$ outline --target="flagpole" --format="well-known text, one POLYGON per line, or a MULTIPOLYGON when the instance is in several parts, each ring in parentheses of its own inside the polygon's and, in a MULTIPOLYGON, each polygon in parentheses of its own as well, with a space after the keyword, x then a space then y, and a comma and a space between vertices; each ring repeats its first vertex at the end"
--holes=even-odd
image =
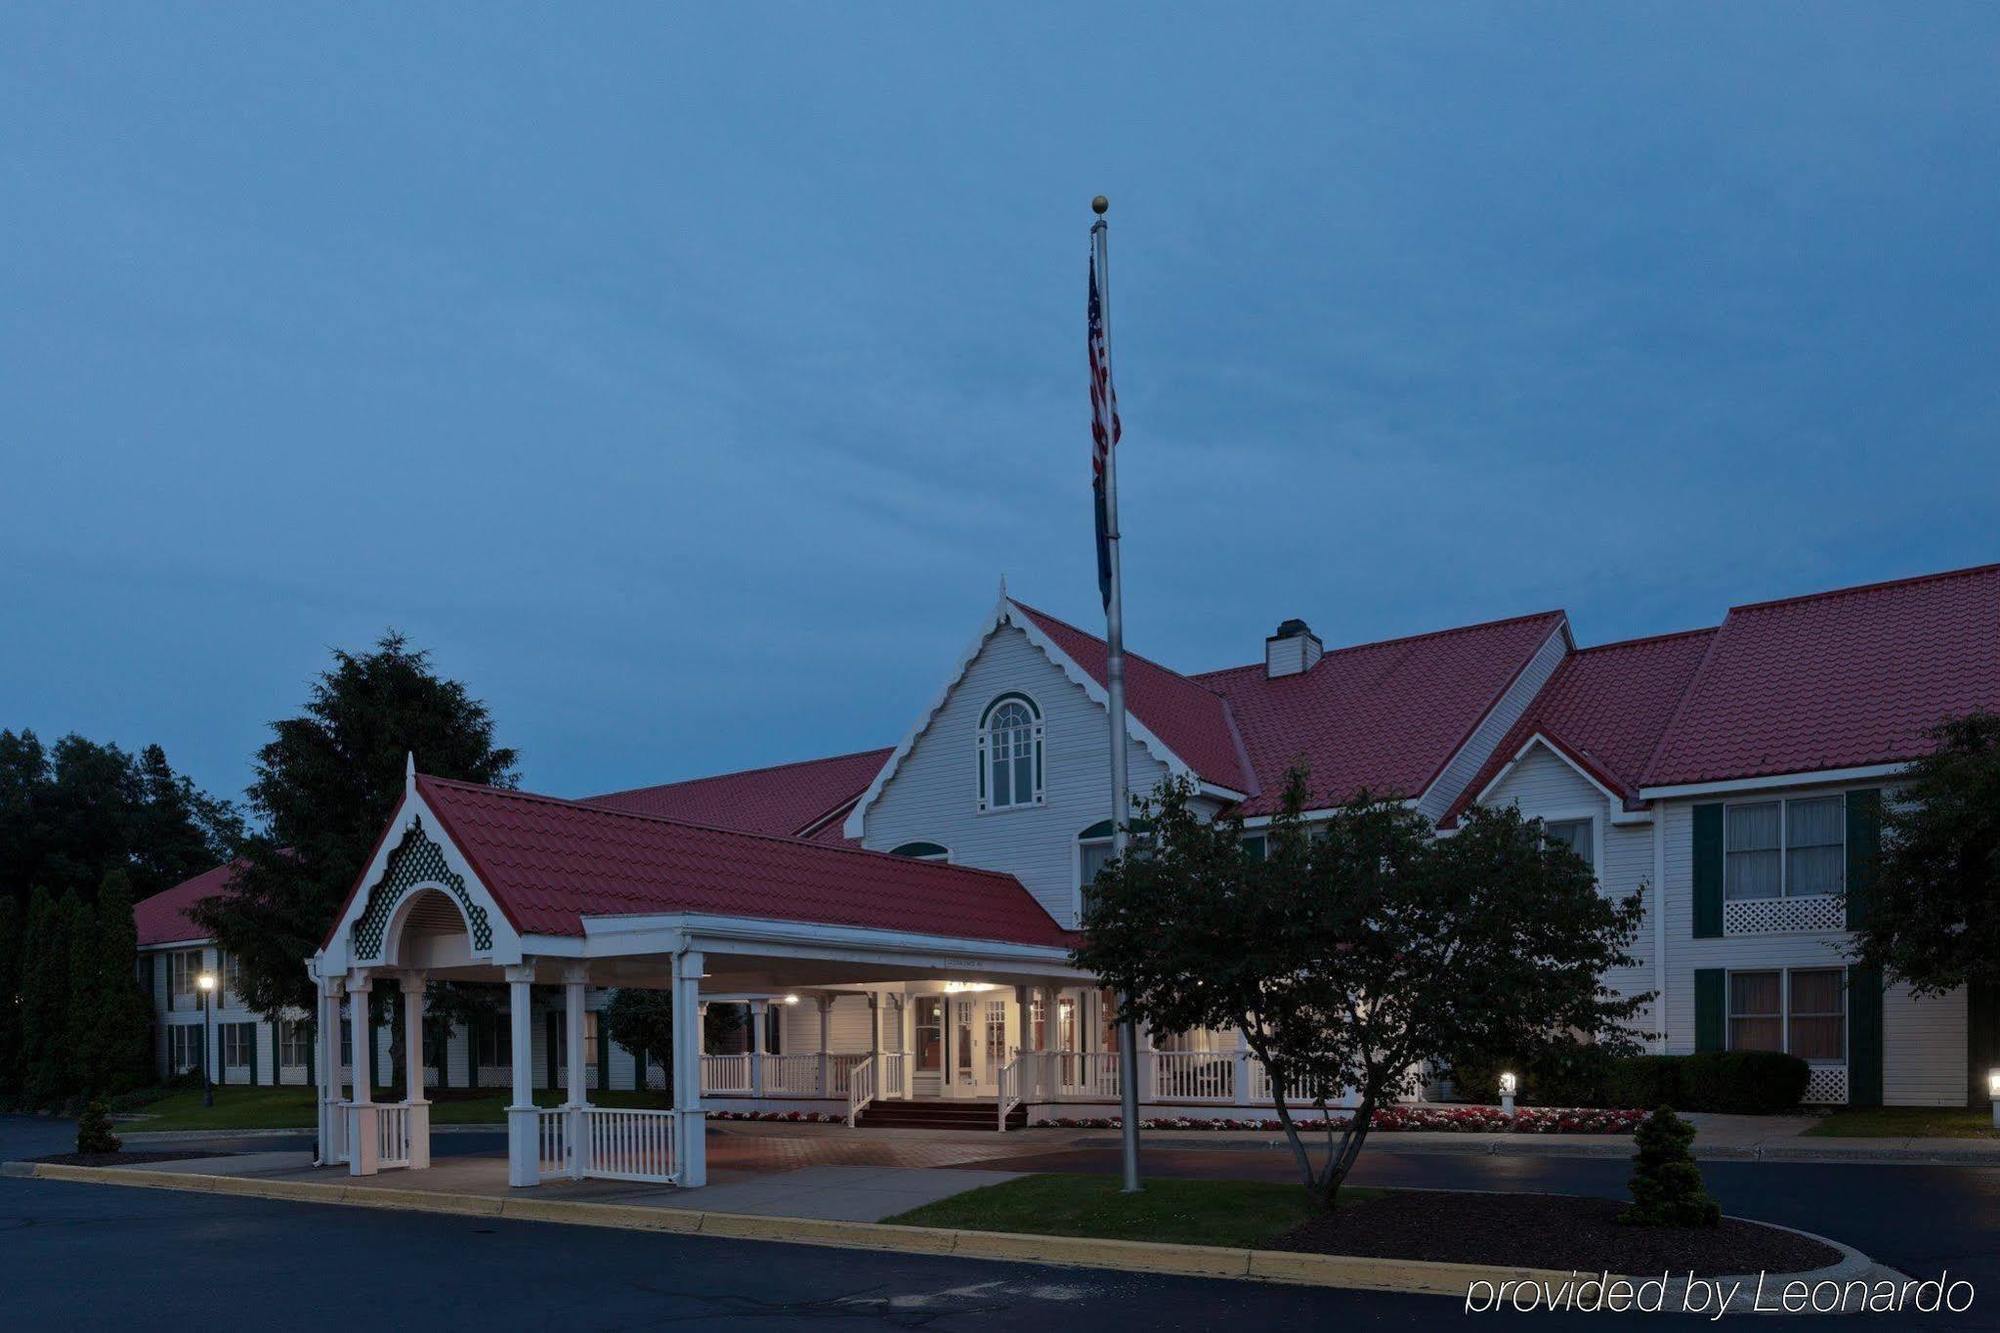
MULTIPOLYGON (((1112 853, 1116 859, 1126 855, 1130 812, 1123 641, 1121 565, 1116 476, 1116 442, 1104 450, 1103 478, 1109 577, 1106 605, 1106 682, 1111 741, 1112 853)), ((1128 1019, 1118 1024, 1123 1192, 1132 1193, 1141 1190, 1139 1170, 1138 1059, 1135 1025, 1128 1019)), ((1100 300, 1106 383, 1111 384, 1111 332, 1107 200, 1102 194, 1092 201, 1096 215, 1092 235, 1100 300)))

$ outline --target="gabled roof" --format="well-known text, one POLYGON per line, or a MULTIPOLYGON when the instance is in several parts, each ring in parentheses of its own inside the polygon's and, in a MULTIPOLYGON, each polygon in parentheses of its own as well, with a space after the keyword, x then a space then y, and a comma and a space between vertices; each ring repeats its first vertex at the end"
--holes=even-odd
POLYGON ((817 923, 1065 948, 1075 943, 1016 879, 1008 875, 777 836, 685 823, 542 796, 417 775, 414 788, 507 916, 523 933, 582 936, 584 917, 686 912, 817 923))
POLYGON ((884 748, 628 790, 583 798, 583 803, 621 811, 750 832, 809 836, 830 823, 837 831, 840 818, 866 788, 892 752, 884 748))
MULTIPOLYGON (((1257 777, 1250 769, 1228 702, 1220 695, 1189 678, 1128 651, 1125 655, 1126 700, 1129 713, 1153 732, 1203 780, 1233 792, 1251 794, 1258 790, 1257 777)), ((1017 600, 1012 603, 1100 686, 1108 686, 1108 650, 1104 640, 1017 600)))
POLYGON ((1262 663, 1196 675, 1191 680, 1227 700, 1261 792, 1238 808, 1244 816, 1268 815, 1278 809, 1288 768, 1302 760, 1310 769, 1315 804, 1338 802, 1363 789, 1414 798, 1426 791, 1550 636, 1566 628, 1562 611, 1549 612, 1328 651, 1309 671, 1270 679, 1262 663))
POLYGON ((134 907, 137 942, 142 947, 209 939, 210 931, 191 920, 188 913, 196 904, 227 892, 231 880, 244 862, 234 861, 213 868, 177 885, 139 901, 134 907))
POLYGON ((1666 788, 1737 779, 1852 768, 1905 761, 1930 749, 1922 733, 1950 714, 2000 709, 2000 564, 1732 608, 1727 615, 1642 778, 1644 788, 1666 788))
POLYGON ((1717 630, 1707 628, 1595 646, 1570 653, 1472 782, 1454 802, 1443 822, 1449 824, 1489 787, 1537 735, 1627 807, 1635 806, 1641 777, 1717 630))

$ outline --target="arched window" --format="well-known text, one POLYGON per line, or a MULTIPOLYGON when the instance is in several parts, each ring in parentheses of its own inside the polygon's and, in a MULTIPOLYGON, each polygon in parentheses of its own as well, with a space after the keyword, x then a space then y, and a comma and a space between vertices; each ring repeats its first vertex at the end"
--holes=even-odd
POLYGON ((891 854, 915 859, 935 861, 949 861, 949 848, 933 842, 923 841, 916 841, 902 844, 891 849, 891 854))
MULTIPOLYGON (((1098 874, 1112 858, 1112 823, 1104 819, 1088 827, 1077 835, 1077 863, 1078 883, 1077 910, 1080 918, 1088 904, 1092 888, 1098 874)), ((1142 855, 1151 842, 1152 821, 1139 819, 1127 826, 1131 841, 1129 851, 1142 855)))
POLYGON ((979 809, 983 811, 1035 805, 1043 801, 1044 736, 1040 710, 1026 694, 1003 694, 990 703, 982 719, 979 735, 979 809))

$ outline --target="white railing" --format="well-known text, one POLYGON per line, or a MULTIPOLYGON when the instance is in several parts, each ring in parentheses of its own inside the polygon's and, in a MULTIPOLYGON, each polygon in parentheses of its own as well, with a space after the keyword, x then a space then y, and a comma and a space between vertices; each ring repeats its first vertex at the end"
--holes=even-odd
POLYGON ((345 1164, 348 1160, 349 1128, 350 1115, 348 1105, 342 1101, 327 1105, 325 1118, 328 1126, 328 1141, 323 1165, 345 1164))
POLYGON ((1088 1099, 1116 1099, 1121 1092, 1119 1057, 1116 1051, 1053 1053, 1054 1076, 1052 1080, 1055 1096, 1088 1099))
POLYGON ((1154 1097, 1158 1100, 1231 1102, 1235 1095, 1235 1061, 1234 1052, 1151 1052, 1154 1077, 1154 1097))
POLYGON ((819 1057, 816 1053, 800 1055, 763 1055, 763 1091, 765 1095, 818 1096, 819 1057))
POLYGON ((581 1174, 591 1178, 673 1184, 676 1178, 674 1146, 674 1113, 670 1111, 587 1107, 577 1112, 582 1124, 582 1153, 581 1174))
POLYGON ((1006 1130, 1008 1117, 1012 1110, 1022 1103, 1022 1078, 1024 1062, 1031 1067, 1041 1063, 1032 1056, 1017 1056, 1002 1066, 997 1079, 997 1092, 998 1116, 996 1128, 1002 1133, 1006 1130))
POLYGON ((410 1109, 406 1104, 377 1105, 375 1112, 377 1147, 376 1163, 380 1168, 407 1167, 411 1164, 411 1120, 410 1109))
POLYGON ((839 1097, 847 1094, 852 1071, 871 1057, 865 1053, 829 1053, 825 1056, 828 1085, 823 1094, 830 1097, 839 1097))
MULTIPOLYGON (((1268 1068, 1259 1060, 1251 1057, 1247 1062, 1248 1102, 1261 1107, 1274 1104, 1273 1087, 1268 1068)), ((1292 1107, 1306 1107, 1316 1104, 1315 1091, 1305 1079, 1294 1078, 1285 1088, 1287 1104, 1292 1107)))
POLYGON ((539 1174, 545 1177, 555 1175, 567 1176, 572 1174, 572 1146, 569 1133, 570 1115, 565 1109, 540 1109, 536 1113, 536 1134, 539 1174))
POLYGON ((847 1095, 848 1107, 846 1122, 849 1127, 853 1127, 860 1112, 877 1097, 877 1080, 878 1070, 872 1058, 864 1057, 847 1072, 847 1095))
POLYGON ((703 1055, 702 1060, 702 1092, 707 1093, 730 1093, 749 1094, 752 1089, 751 1055, 747 1054, 731 1055, 703 1055))
POLYGON ((909 1096, 908 1074, 909 1057, 903 1052, 884 1052, 874 1060, 878 1071, 876 1078, 878 1088, 876 1096, 880 1098, 904 1098, 909 1096))

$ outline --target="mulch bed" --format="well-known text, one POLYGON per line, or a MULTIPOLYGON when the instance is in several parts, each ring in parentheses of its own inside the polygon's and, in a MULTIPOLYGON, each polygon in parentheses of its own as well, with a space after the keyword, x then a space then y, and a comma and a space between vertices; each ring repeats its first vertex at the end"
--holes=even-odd
POLYGON ((1513 1266, 1614 1275, 1792 1273, 1824 1268, 1841 1260, 1838 1250, 1795 1233, 1728 1218, 1712 1230, 1626 1226, 1616 1222, 1621 1200, 1541 1194, 1498 1194, 1398 1189, 1336 1210, 1331 1216, 1315 1219, 1271 1242, 1271 1248, 1301 1252, 1513 1266))
POLYGON ((110 1153, 80 1153, 74 1152, 37 1157, 28 1160, 38 1163, 102 1167, 189 1160, 226 1155, 211 1151, 163 1151, 125 1151, 110 1153))

